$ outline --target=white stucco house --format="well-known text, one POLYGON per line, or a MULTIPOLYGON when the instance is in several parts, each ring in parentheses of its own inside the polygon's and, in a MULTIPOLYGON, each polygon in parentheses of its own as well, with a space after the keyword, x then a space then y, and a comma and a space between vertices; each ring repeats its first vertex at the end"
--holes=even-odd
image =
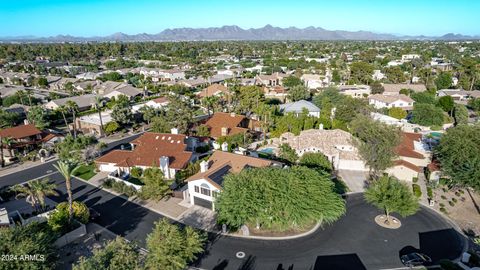
POLYGON ((397 107, 406 110, 412 110, 413 108, 414 100, 411 98, 405 95, 401 94, 396 95, 392 95, 374 94, 376 95, 369 96, 368 99, 370 105, 373 105, 376 109, 389 108, 397 107))
POLYGON ((189 201, 191 205, 195 205, 214 210, 215 208, 215 199, 220 191, 221 192, 224 179, 225 176, 230 173, 238 173, 244 169, 250 167, 258 168, 260 167, 279 166, 282 164, 274 161, 220 151, 215 151, 207 161, 202 161, 200 165, 200 171, 186 180, 188 183, 188 190, 184 196, 184 200, 189 201))
POLYGON ((293 113, 297 115, 300 115, 304 110, 305 109, 307 110, 309 115, 312 116, 316 117, 320 117, 320 109, 316 105, 311 102, 304 100, 300 100, 298 101, 289 103, 281 104, 279 107, 281 112, 285 114, 288 113, 293 113))

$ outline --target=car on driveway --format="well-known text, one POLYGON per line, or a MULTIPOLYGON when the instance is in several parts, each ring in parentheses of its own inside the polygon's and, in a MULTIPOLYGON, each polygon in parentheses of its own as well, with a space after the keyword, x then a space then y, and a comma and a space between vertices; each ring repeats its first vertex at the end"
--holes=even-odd
POLYGON ((408 267, 419 266, 428 264, 432 262, 431 258, 428 256, 424 254, 416 252, 412 253, 411 253, 401 256, 401 258, 400 258, 403 264, 408 267))

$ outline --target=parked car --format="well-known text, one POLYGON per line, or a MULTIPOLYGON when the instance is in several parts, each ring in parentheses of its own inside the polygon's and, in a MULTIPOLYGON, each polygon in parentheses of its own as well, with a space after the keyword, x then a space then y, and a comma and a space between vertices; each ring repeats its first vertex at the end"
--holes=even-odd
POLYGON ((431 258, 428 256, 424 254, 416 252, 412 253, 411 253, 401 256, 401 258, 400 258, 403 264, 408 267, 418 266, 427 264, 432 262, 431 258))

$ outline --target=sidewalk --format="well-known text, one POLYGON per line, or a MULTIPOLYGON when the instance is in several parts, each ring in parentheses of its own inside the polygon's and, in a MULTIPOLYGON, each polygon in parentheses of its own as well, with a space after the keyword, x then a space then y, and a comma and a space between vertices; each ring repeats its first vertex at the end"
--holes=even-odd
POLYGON ((0 169, 0 177, 4 176, 21 171, 27 169, 41 165, 42 165, 49 162, 54 161, 58 159, 55 155, 45 159, 43 163, 40 159, 36 161, 26 161, 28 162, 19 163, 0 169))
POLYGON ((419 173, 418 177, 418 181, 417 183, 420 187, 422 194, 421 198, 420 199, 420 203, 426 206, 430 207, 429 204, 428 200, 427 187, 427 181, 425 177, 424 173, 419 173))

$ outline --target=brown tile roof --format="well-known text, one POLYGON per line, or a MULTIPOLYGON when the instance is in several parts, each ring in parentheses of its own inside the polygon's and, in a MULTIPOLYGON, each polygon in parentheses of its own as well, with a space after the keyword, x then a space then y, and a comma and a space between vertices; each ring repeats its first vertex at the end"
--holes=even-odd
POLYGON ((424 158, 424 155, 416 151, 415 152, 414 141, 420 141, 422 137, 422 135, 417 133, 408 133, 404 132, 403 134, 402 132, 402 140, 400 144, 395 148, 395 152, 400 156, 415 158, 422 159, 424 158))
POLYGON ((403 160, 396 160, 395 162, 394 160, 394 165, 397 166, 403 166, 410 169, 415 171, 419 173, 422 171, 421 167, 415 165, 407 161, 403 160))
POLYGON ((219 84, 213 84, 203 89, 198 95, 201 98, 215 95, 219 93, 220 92, 224 93, 228 93, 228 88, 223 85, 219 84))
POLYGON ((427 165, 428 170, 431 172, 440 171, 440 165, 438 161, 437 160, 433 160, 432 162, 427 165))
POLYGON ((214 138, 222 137, 222 128, 227 128, 227 135, 233 135, 241 133, 245 133, 249 130, 240 126, 242 122, 247 118, 242 115, 233 114, 221 112, 216 112, 211 118, 207 120, 205 124, 209 127, 210 131, 210 136, 214 138))
POLYGON ((422 92, 427 90, 424 84, 383 84, 385 91, 384 93, 387 94, 399 93, 401 89, 410 89, 414 91, 415 92, 422 92))
POLYGON ((215 151, 209 159, 209 169, 205 172, 199 172, 192 176, 187 179, 187 181, 192 181, 201 179, 205 179, 218 188, 221 189, 221 185, 211 178, 213 174, 222 170, 223 169, 227 169, 222 176, 228 173, 237 173, 241 172, 244 168, 249 167, 253 167, 257 168, 262 167, 267 167, 272 165, 276 162, 269 160, 247 156, 225 152, 219 151, 215 151))
POLYGON ((398 100, 401 100, 409 103, 413 103, 414 101, 414 100, 407 96, 403 94, 393 95, 375 94, 376 95, 369 96, 368 99, 372 99, 380 101, 386 103, 392 103, 398 100))
POLYGON ((158 97, 160 98, 153 99, 153 103, 154 102, 158 104, 169 103, 169 101, 167 97, 158 97))
POLYGON ((119 150, 115 150, 97 159, 96 162, 101 163, 114 163, 121 167, 146 166, 159 166, 159 161, 160 157, 165 156, 169 157, 170 165, 169 163, 170 168, 177 169, 182 169, 187 165, 191 158, 192 152, 186 150, 186 145, 185 140, 188 138, 184 135, 178 134, 171 134, 147 132, 130 143, 136 145, 132 151, 119 150))
POLYGON ((19 139, 23 138, 38 135, 42 132, 38 129, 32 124, 26 124, 28 125, 24 125, 16 126, 11 128, 7 128, 2 130, 0 130, 0 137, 9 137, 13 139, 19 139))

